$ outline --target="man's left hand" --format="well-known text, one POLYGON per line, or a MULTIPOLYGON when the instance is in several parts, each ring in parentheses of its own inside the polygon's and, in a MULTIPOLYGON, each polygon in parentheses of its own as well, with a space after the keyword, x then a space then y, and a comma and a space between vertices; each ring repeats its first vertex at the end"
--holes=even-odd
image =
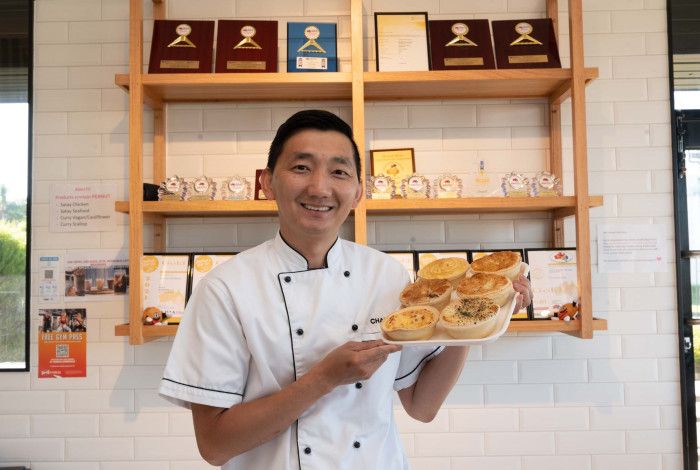
POLYGON ((527 277, 521 274, 517 279, 513 281, 513 287, 516 292, 516 303, 513 314, 515 313, 528 306, 529 306, 532 301, 532 293, 530 281, 527 278, 527 277))

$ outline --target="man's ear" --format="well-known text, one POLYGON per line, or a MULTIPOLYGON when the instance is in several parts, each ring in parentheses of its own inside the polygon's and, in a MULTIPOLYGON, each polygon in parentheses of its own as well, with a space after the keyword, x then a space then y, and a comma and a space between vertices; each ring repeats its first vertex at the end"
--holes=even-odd
POLYGON ((354 200, 352 205, 353 209, 356 208, 363 195, 363 188, 362 184, 358 182, 357 189, 354 200))
POLYGON ((260 181, 261 187, 265 195, 268 200, 275 200, 274 194, 271 183, 272 176, 272 172, 269 168, 265 168, 260 175, 260 181))

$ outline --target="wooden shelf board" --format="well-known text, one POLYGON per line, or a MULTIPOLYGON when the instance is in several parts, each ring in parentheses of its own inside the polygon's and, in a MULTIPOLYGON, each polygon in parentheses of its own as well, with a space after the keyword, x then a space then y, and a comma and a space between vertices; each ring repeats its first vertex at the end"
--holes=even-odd
MULTIPOLYGON (((274 201, 255 200, 237 201, 149 201, 143 202, 143 214, 154 214, 174 217, 239 216, 263 216, 272 217, 277 215, 277 207, 274 201)), ((129 213, 129 201, 115 201, 115 208, 116 212, 129 213)))
MULTIPOLYGON (((367 199, 366 204, 367 215, 385 215, 408 214, 415 215, 461 213, 500 212, 544 211, 575 207, 575 196, 563 196, 561 197, 534 197, 518 198, 492 197, 475 197, 452 199, 395 199, 389 200, 367 199)), ((602 196, 589 196, 589 207, 601 206, 603 202, 602 196)))
MULTIPOLYGON (((143 74, 142 79, 145 93, 152 101, 160 102, 245 101, 305 101, 328 100, 350 100, 352 81, 350 72, 330 72, 328 73, 242 73, 220 74, 208 73, 204 74, 194 73, 172 74, 143 74)), ((129 86, 129 74, 116 74, 115 83, 128 92, 129 86)))
MULTIPOLYGON (((572 333, 580 330, 580 320, 569 321, 571 322, 545 320, 537 320, 533 321, 511 321, 507 332, 555 332, 572 333)), ((177 331, 177 325, 168 325, 164 326, 143 326, 142 331, 144 338, 163 337, 174 336, 177 331)), ((115 336, 129 336, 130 328, 128 323, 115 325, 115 336)), ((607 320, 593 318, 593 330, 607 330, 607 320)))
MULTIPOLYGON (((444 71, 402 72, 364 72, 365 100, 445 99, 461 98, 466 99, 502 98, 536 98, 560 95, 570 86, 572 74, 571 69, 500 69, 492 70, 444 71)), ((598 77, 598 68, 585 68, 585 76, 587 83, 598 77)))

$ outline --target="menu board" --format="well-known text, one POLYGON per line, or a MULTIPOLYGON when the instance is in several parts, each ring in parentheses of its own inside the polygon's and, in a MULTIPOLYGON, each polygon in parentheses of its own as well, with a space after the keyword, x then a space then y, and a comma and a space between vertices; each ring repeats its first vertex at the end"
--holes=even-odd
POLYGON ((167 318, 180 318, 184 312, 187 294, 189 263, 189 254, 150 254, 142 256, 141 273, 143 308, 156 307, 160 309, 167 318))
POLYGON ((531 284, 533 293, 533 319, 544 319, 551 318, 553 314, 553 306, 562 305, 574 301, 578 301, 577 264, 576 249, 526 249, 527 261, 530 267, 531 284))

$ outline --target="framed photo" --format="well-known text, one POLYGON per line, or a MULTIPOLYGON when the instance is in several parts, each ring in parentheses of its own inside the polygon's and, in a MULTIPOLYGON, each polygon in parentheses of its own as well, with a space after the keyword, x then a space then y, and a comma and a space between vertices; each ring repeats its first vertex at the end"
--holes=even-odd
POLYGON ((238 253, 193 253, 191 263, 191 277, 189 289, 189 294, 193 293, 197 285, 202 278, 215 267, 225 262, 234 257, 238 253))
POLYGON ((155 253, 153 254, 144 254, 141 259, 141 275, 143 308, 156 307, 162 311, 168 323, 178 323, 184 311, 189 294, 188 290, 190 273, 190 254, 165 254, 155 253))
MULTIPOLYGON (((492 250, 469 250, 469 262, 471 263, 476 260, 483 257, 498 251, 512 251, 520 253, 521 257, 523 261, 525 260, 524 251, 521 249, 496 249, 492 250)), ((523 308, 512 315, 512 320, 527 320, 532 319, 533 314, 532 311, 532 304, 525 308, 523 308)), ((529 279, 529 273, 528 276, 529 279)))
POLYGON ((402 148, 400 149, 386 149, 370 150, 371 164, 371 173, 373 177, 382 174, 392 178, 397 185, 400 185, 402 179, 409 177, 415 172, 414 148, 402 148))
POLYGON ((415 282, 417 270, 416 267, 415 253, 411 251, 385 251, 385 253, 399 261, 402 264, 409 274, 411 279, 411 282, 415 282))
POLYGON ((428 19, 427 12, 390 12, 386 13, 375 13, 375 31, 376 71, 426 71, 430 69, 430 61, 428 41, 428 19))
POLYGON ((530 268, 530 275, 533 294, 533 319, 550 319, 553 314, 552 307, 578 300, 577 261, 576 248, 555 248, 553 249, 525 249, 526 258, 530 268))
POLYGON ((439 259, 455 257, 462 258, 465 260, 468 260, 468 255, 466 250, 438 250, 434 251, 417 251, 417 270, 419 270, 435 260, 439 259))

